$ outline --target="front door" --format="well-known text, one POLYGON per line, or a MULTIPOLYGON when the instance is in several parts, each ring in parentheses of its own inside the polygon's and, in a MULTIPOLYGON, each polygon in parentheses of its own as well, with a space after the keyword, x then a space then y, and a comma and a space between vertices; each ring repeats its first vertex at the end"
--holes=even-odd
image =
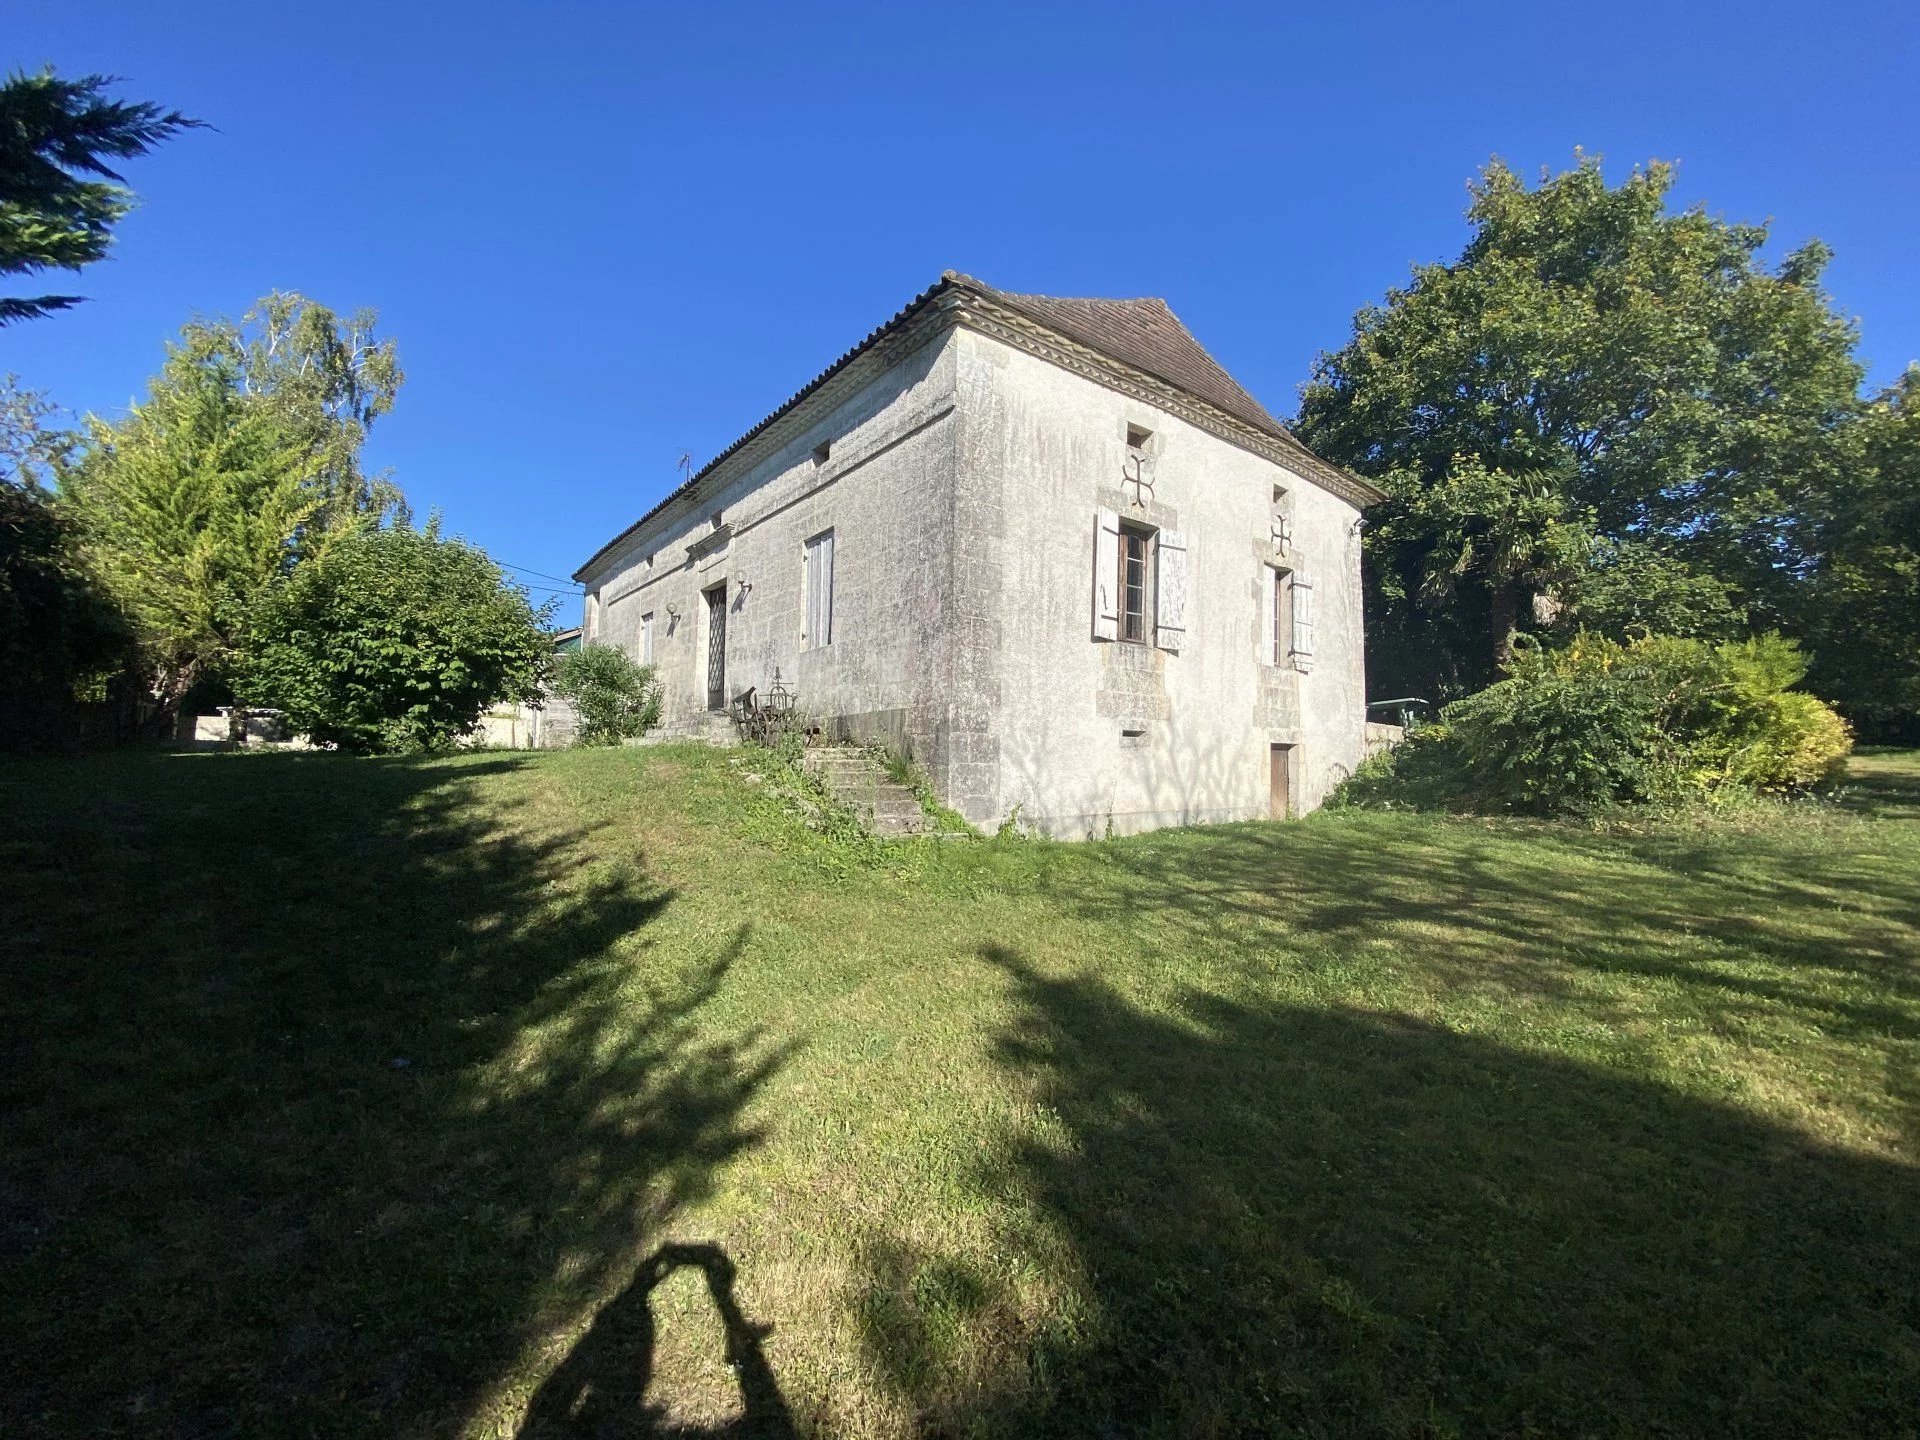
POLYGON ((705 592, 707 612, 708 650, 707 665, 707 708, 712 711, 725 709, 725 668, 727 589, 724 583, 705 592))
POLYGON ((1270 748, 1270 819, 1285 819, 1291 816, 1291 764, 1293 747, 1289 745, 1273 744, 1270 748))

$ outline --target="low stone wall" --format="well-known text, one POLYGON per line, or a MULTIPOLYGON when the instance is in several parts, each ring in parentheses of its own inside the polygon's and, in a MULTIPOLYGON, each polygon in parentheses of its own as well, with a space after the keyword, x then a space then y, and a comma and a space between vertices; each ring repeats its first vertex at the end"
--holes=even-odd
POLYGON ((497 749, 532 749, 565 748, 573 743, 577 730, 577 714, 569 703, 556 697, 548 697, 538 707, 528 704, 499 707, 483 716, 473 741, 478 747, 497 749))
POLYGON ((310 741, 292 735, 281 712, 274 710, 237 710, 233 707, 220 707, 211 715, 179 715, 176 727, 176 742, 198 749, 211 749, 242 745, 246 747, 311 748, 310 741))
POLYGON ((1402 725, 1375 722, 1366 722, 1363 743, 1363 757, 1368 757, 1392 748, 1404 738, 1405 731, 1402 725))

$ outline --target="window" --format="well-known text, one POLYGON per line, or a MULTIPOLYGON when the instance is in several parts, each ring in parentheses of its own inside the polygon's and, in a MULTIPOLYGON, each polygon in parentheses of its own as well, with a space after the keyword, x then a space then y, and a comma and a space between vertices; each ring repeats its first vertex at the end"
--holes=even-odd
POLYGON ((714 511, 710 517, 710 530, 717 531, 721 529, 724 521, 724 511, 714 511))
POLYGON ((812 461, 817 466, 824 465, 829 460, 831 451, 831 440, 823 440, 812 450, 812 461))
POLYGON ((1149 530, 1123 523, 1120 529, 1118 592, 1120 598, 1119 637, 1122 641, 1144 642, 1148 639, 1151 622, 1149 572, 1152 534, 1149 530))
POLYGON ((831 645, 833 628, 834 532, 829 530, 810 538, 805 544, 805 615, 803 639, 807 650, 831 645))
POLYGON ((1114 510, 1103 507, 1095 511, 1092 578, 1092 638, 1097 641, 1125 641, 1177 652, 1183 648, 1187 634, 1188 550, 1185 535, 1174 529, 1152 529, 1123 521, 1114 510))
POLYGON ((654 663, 655 617, 651 611, 641 616, 640 652, 639 659, 641 664, 650 665, 654 663))
POLYGON ((1129 423, 1126 428, 1126 438, 1128 446, 1135 449, 1144 449, 1152 437, 1152 432, 1143 427, 1129 423))
POLYGON ((1278 667, 1288 666, 1303 673, 1311 670, 1314 644, 1311 580, 1299 570, 1269 567, 1272 589, 1263 622, 1264 641, 1261 652, 1264 661, 1278 667))
POLYGON ((1267 659, 1275 666, 1282 666, 1288 663, 1293 626, 1291 599, 1291 573, 1285 570, 1269 569, 1272 580, 1271 607, 1271 642, 1267 659))

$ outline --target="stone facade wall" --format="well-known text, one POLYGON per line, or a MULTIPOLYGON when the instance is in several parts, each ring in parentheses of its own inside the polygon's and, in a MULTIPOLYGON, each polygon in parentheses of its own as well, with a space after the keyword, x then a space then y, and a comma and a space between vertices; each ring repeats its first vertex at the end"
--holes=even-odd
POLYGON ((1025 824, 1067 838, 1268 815, 1271 744, 1289 745, 1293 810, 1309 810, 1361 759, 1364 716, 1357 507, 1284 468, 1183 419, 974 329, 928 324, 898 348, 822 386, 715 474, 720 488, 662 513, 583 577, 589 593, 586 639, 640 651, 641 616, 651 612, 667 722, 690 723, 706 708, 707 618, 702 591, 727 585, 727 694, 782 679, 804 712, 841 736, 884 739, 917 760, 946 804, 988 829, 1017 809, 1025 824), (1094 517, 1102 507, 1154 528, 1183 532, 1188 546, 1186 632, 1179 650, 1093 638, 1094 517), (1284 561, 1313 579, 1315 644, 1310 670, 1275 664, 1263 622, 1277 559, 1270 517, 1275 484, 1291 493, 1292 545, 1284 561), (835 531, 834 636, 824 648, 804 644, 804 543, 827 528, 835 531), (1129 424, 1152 431, 1154 488, 1144 495, 1122 483, 1129 424))
POLYGON ((975 604, 996 617, 993 625, 956 641, 961 659, 992 679, 954 698, 984 710, 983 732, 994 737, 995 799, 971 820, 990 822, 1018 808, 1023 821, 1064 839, 1268 815, 1271 744, 1290 745, 1293 810, 1310 810, 1361 759, 1364 711, 1357 507, 1275 464, 1157 408, 974 331, 961 331, 958 353, 963 493, 979 491, 1004 520, 998 564, 963 577, 959 605, 975 604), (1182 531, 1188 548, 1185 632, 1178 649, 1092 638, 1096 514, 1103 507, 1151 528, 1182 531), (1286 563, 1307 573, 1314 585, 1314 653, 1307 671, 1273 663, 1264 617, 1272 596, 1272 491, 1277 484, 1289 491, 1293 533, 1286 563), (1150 495, 1122 483, 1129 424, 1147 429, 1156 463, 1150 495))
POLYGON ((743 456, 739 473, 711 496, 661 516, 585 579, 589 595, 587 641, 618 645, 639 658, 643 616, 654 615, 654 660, 663 688, 663 719, 670 725, 687 723, 707 708, 708 618, 703 592, 726 585, 726 697, 753 686, 764 695, 776 678, 798 694, 798 708, 838 736, 886 741, 910 753, 939 785, 946 781, 946 678, 953 548, 954 410, 951 332, 935 333, 864 381, 810 397, 763 456, 743 456), (805 637, 805 542, 829 529, 835 534, 831 643, 813 646, 805 637))

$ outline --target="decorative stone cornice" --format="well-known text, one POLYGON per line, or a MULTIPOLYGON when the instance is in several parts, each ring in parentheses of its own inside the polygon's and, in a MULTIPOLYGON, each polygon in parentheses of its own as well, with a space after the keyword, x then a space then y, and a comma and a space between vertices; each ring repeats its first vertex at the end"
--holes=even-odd
POLYGON ((1304 477, 1361 508, 1385 498, 1385 494, 1368 482, 1320 459, 1296 441, 1290 446, 1196 396, 1088 346, 1071 339, 978 292, 963 289, 955 291, 950 305, 959 323, 1042 360, 1175 415, 1205 431, 1304 477))

